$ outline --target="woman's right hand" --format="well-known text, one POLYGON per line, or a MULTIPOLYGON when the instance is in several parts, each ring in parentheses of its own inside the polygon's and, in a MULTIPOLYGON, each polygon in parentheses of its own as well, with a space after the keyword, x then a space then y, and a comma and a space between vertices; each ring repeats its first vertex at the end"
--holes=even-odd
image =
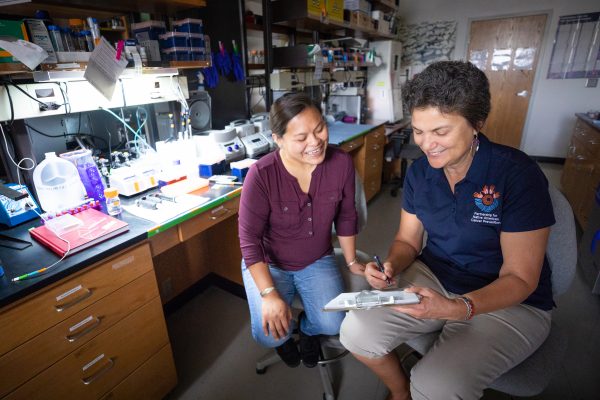
POLYGON ((274 291, 262 298, 262 318, 263 332, 267 337, 270 333, 276 341, 286 336, 289 329, 292 316, 292 312, 287 303, 282 300, 277 291, 274 291))
POLYGON ((387 288, 391 286, 396 286, 396 281, 393 277, 393 269, 391 263, 387 261, 383 263, 384 268, 384 272, 380 272, 375 262, 369 262, 366 266, 365 272, 365 276, 367 281, 373 288, 378 289, 383 289, 387 288))

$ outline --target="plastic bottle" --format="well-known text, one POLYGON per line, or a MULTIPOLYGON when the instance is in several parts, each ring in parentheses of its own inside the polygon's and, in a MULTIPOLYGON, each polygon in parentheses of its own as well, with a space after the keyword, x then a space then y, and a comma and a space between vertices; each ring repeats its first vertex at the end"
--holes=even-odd
POLYGON ((53 212, 66 209, 80 204, 85 198, 85 189, 79 175, 76 167, 70 162, 60 158, 53 152, 45 153, 46 158, 35 167, 33 177, 34 186, 42 209, 46 212, 53 212))
POLYGON ((95 44, 94 46, 94 41, 91 32, 92 31, 86 30, 82 31, 81 32, 81 33, 84 37, 86 44, 86 48, 88 52, 92 52, 94 50, 95 44))
POLYGON ((47 27, 52 44, 53 47, 55 51, 58 51, 63 52, 64 50, 64 46, 60 29, 58 26, 54 25, 50 25, 47 27))
POLYGON ((90 17, 88 17, 87 20, 95 46, 97 46, 100 42, 100 36, 101 38, 100 29, 96 18, 90 17))
POLYGON ((70 52, 76 51, 76 47, 74 42, 73 39, 71 29, 67 27, 63 27, 61 28, 62 34, 64 47, 65 51, 70 52))
POLYGON ((117 215, 122 212, 122 208, 120 200, 118 194, 118 190, 115 188, 108 188, 104 190, 104 194, 106 202, 107 211, 109 215, 117 215))

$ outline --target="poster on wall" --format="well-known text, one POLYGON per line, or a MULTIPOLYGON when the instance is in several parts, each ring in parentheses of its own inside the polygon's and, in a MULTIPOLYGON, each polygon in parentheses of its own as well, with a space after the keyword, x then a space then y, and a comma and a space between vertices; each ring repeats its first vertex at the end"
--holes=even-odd
POLYGON ((559 20, 549 67, 547 78, 554 79, 593 78, 600 76, 600 12, 561 16, 559 20))
POLYGON ((436 61, 445 61, 450 60, 455 46, 456 28, 456 21, 439 21, 435 22, 425 22, 418 24, 402 25, 399 29, 399 38, 403 45, 401 66, 414 66, 413 73, 436 61))

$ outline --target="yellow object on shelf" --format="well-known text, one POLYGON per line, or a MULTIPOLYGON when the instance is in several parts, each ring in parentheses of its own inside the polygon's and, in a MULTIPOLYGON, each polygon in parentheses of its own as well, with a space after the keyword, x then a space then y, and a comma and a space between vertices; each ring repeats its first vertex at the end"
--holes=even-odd
POLYGON ((327 9, 326 10, 325 0, 307 0, 307 9, 308 13, 312 14, 319 17, 325 13, 326 13, 327 9))
POLYGON ((344 0, 326 0, 326 8, 328 19, 339 22, 344 22, 344 0))

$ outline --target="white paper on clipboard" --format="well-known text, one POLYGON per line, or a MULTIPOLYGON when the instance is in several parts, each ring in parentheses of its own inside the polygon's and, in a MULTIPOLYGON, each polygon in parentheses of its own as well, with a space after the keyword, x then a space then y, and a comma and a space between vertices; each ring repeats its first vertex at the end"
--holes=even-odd
POLYGON ((84 78, 110 101, 112 98, 118 78, 123 72, 128 62, 124 54, 119 61, 116 58, 117 52, 103 36, 100 42, 95 48, 90 57, 89 63, 84 74, 84 78))
POLYGON ((420 302, 418 295, 414 293, 405 292, 404 290, 366 290, 359 292, 352 292, 342 293, 325 305, 322 311, 364 310, 388 306, 410 304, 415 304, 420 302))

